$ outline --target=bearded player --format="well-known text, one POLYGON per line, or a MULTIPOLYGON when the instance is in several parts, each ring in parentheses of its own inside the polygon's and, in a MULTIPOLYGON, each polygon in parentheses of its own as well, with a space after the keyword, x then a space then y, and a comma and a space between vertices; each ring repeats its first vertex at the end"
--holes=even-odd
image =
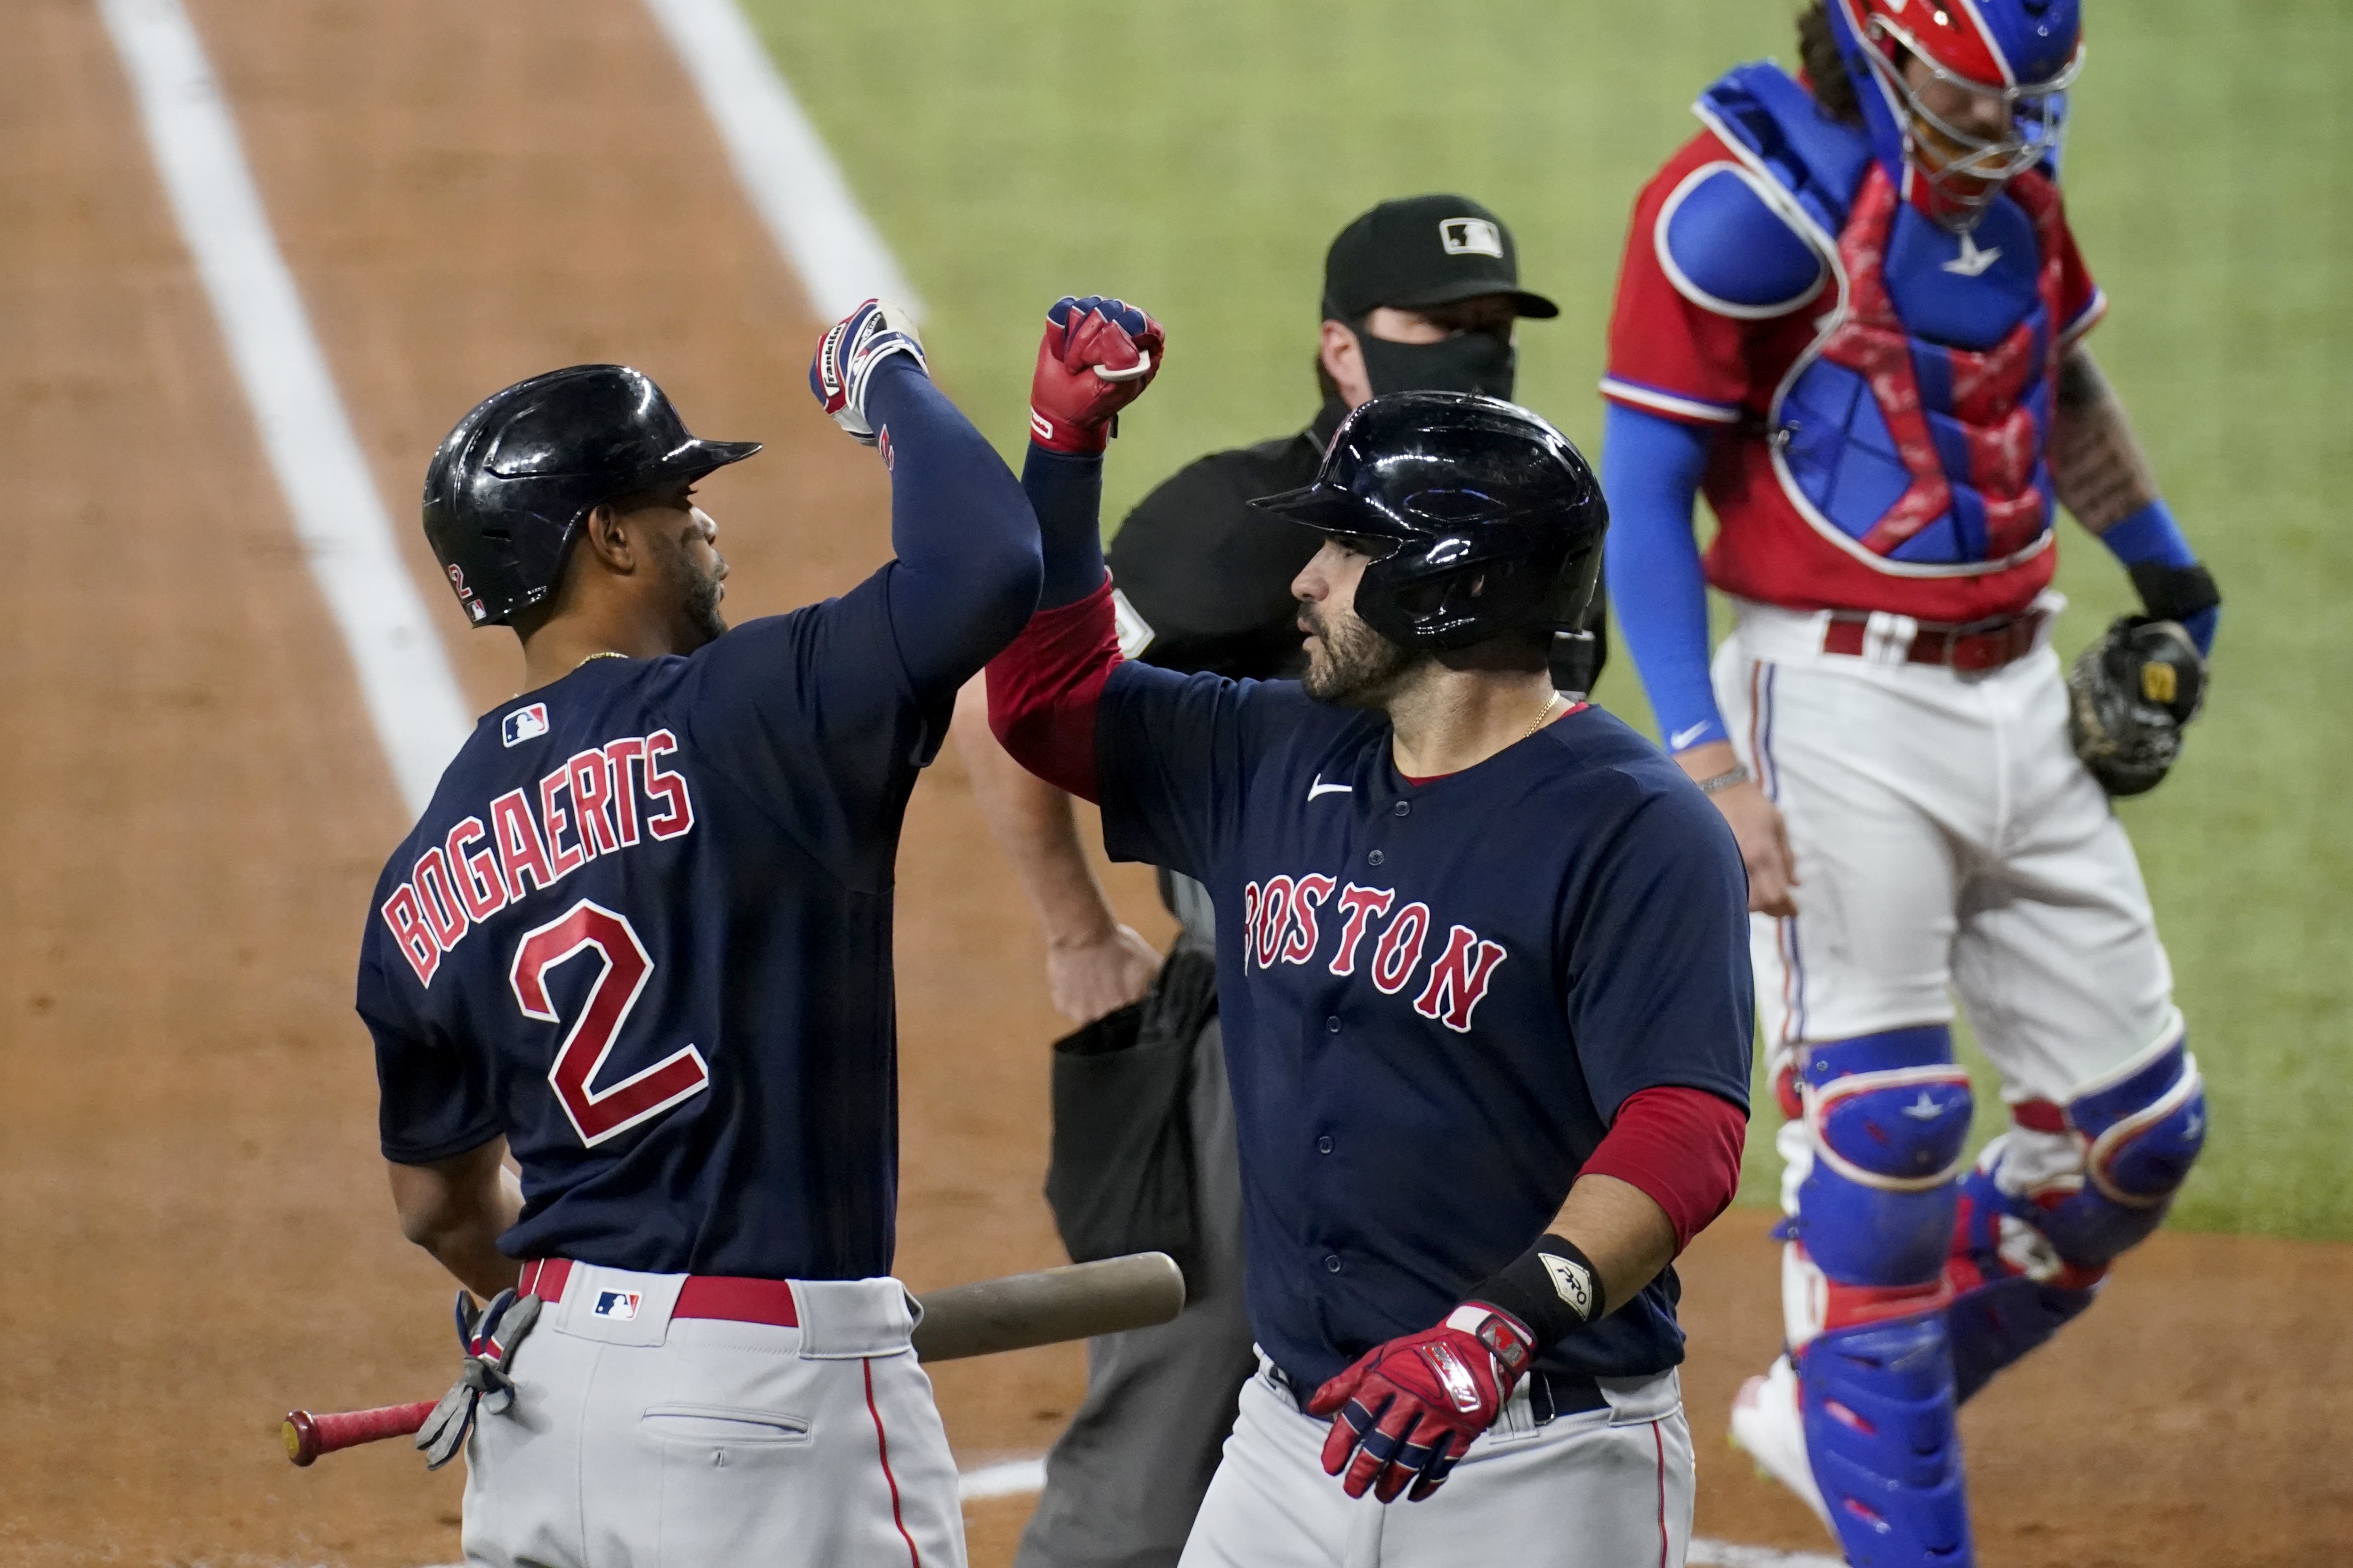
MULTIPOLYGON (((1617 720, 1555 692, 1547 655, 1591 596, 1606 516, 1598 481, 1567 439, 1524 408, 1466 394, 1403 393, 1370 399, 1341 424, 1312 484, 1255 504, 1324 538, 1293 583, 1309 666, 1303 681, 1240 681, 1122 660, 1096 525, 1102 449, 1030 451, 1024 476, 1046 545, 1039 615, 988 670, 991 728, 1040 777, 1101 805, 1110 854, 1176 869, 1204 884, 1216 909, 1218 984, 1241 1173, 1249 1317, 1261 1356, 1180 1561, 1187 1565, 1681 1563, 1689 1544, 1693 1464, 1674 1370, 1683 1354, 1671 1259, 1731 1198, 1742 1144, 1752 1011, 1742 875, 1733 838, 1692 784, 1617 720)), ((1073 416, 1049 377, 1040 407, 1054 429, 1073 416)))
POLYGON ((1701 96, 1702 130, 1638 200, 1611 333, 1606 463, 1616 605, 1672 752, 1732 824, 1750 872, 1755 971, 1783 1127, 1787 1354, 1735 1406, 1734 1437, 1826 1518, 1857 1565, 1963 1564, 1972 1560, 1954 1406, 2088 1306, 2113 1260, 2156 1228, 2203 1142, 2205 1105, 2133 850, 2107 800, 2156 784, 2197 707, 2221 599, 2163 501, 2121 406, 2082 342, 2105 308, 2069 230, 2056 174, 2065 97, 2083 60, 2077 0, 1829 0, 1800 18, 1803 78, 1767 63, 1740 67, 1701 96), (2063 505, 2126 566, 2147 613, 2118 621, 2065 681, 2052 650, 2054 504, 2063 505), (1969 1164, 1969 1081, 1953 1060, 1950 986, 2002 1078, 2011 1126, 1969 1164), (1704 579, 1734 599, 1737 626, 1709 666, 1704 579), (1704 490, 1721 526, 1704 564, 1694 540, 1693 498, 1704 490))

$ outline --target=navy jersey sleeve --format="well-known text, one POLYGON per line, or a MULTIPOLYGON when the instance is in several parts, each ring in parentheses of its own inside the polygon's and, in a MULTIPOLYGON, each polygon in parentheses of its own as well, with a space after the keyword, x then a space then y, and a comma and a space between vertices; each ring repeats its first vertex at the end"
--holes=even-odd
POLYGON ((926 700, 918 695, 898 654, 890 579, 901 568, 894 561, 841 597, 738 626, 694 654, 673 702, 693 746, 775 816, 813 856, 848 880, 863 886, 878 870, 864 864, 866 852, 883 843, 918 771, 935 754, 953 710, 953 688, 926 700))
POLYGON ((479 1147, 502 1131, 486 1087, 470 1058, 457 1044, 403 1007, 382 969, 373 921, 359 971, 357 1007, 373 1037, 379 1088, 379 1147, 386 1160, 404 1164, 426 1164, 479 1147))
POLYGON ((1097 753, 1106 852, 1115 860, 1141 861, 1208 880, 1213 862, 1232 845, 1240 826, 1250 759, 1259 752, 1261 736, 1286 717, 1302 720, 1311 705, 1294 684, 1238 681, 1209 674, 1187 675, 1128 661, 1114 668, 1105 684, 1097 714, 1097 753))
POLYGON ((1746 872, 1736 845, 1723 817, 1696 788, 1677 781, 1647 786, 1597 852, 1563 924, 1567 1020, 1595 1109, 1607 1122, 1629 1097, 1644 1089, 1672 1085, 1705 1089, 1746 1109, 1754 1022, 1746 872))

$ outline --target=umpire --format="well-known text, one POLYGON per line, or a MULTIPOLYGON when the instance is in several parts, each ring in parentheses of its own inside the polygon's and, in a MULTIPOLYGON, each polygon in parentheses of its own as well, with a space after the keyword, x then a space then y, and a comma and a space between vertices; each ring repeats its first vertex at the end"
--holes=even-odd
MULTIPOLYGON (((1176 1563, 1256 1362, 1243 1304, 1240 1178, 1214 983, 1215 926, 1206 891, 1188 879, 1163 871, 1162 895, 1184 928, 1165 962, 1115 918, 1081 849, 1069 797, 1018 768, 989 735, 976 682, 960 704, 956 730, 981 807, 1036 908, 1048 940, 1048 983, 1056 1006, 1082 1027, 1056 1045, 1054 1158, 1047 1190, 1065 1244, 1077 1260, 1142 1249, 1169 1250, 1185 1266, 1189 1305, 1175 1322, 1090 1342, 1088 1394, 1046 1461, 1047 1480, 1015 1568, 1167 1568, 1176 1563)), ((1327 251, 1316 372, 1324 404, 1304 431, 1198 459, 1161 484, 1129 514, 1109 552, 1125 654, 1166 668, 1246 679, 1294 679, 1304 666, 1291 583, 1319 546, 1317 534, 1249 507, 1250 500, 1309 484, 1340 421, 1373 395, 1409 389, 1513 395, 1517 318, 1557 316, 1553 301, 1520 288, 1511 231, 1489 208, 1461 195, 1433 195, 1385 202, 1347 225, 1327 251)), ((1589 635, 1556 645, 1555 683, 1581 694, 1598 675, 1600 637, 1589 635)))

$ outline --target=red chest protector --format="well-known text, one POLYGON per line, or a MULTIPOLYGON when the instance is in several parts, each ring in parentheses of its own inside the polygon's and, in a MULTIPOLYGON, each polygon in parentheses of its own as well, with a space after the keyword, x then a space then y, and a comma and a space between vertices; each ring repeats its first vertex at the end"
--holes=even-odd
MULTIPOLYGON (((1847 438, 1894 458, 1908 482, 1886 504, 1876 504, 1888 486, 1874 487, 1868 511, 1855 505, 1857 486, 1838 484, 1841 465, 1811 443, 1788 442, 1787 477, 1815 510, 1862 550, 1886 560, 1978 570, 2000 566, 2047 544, 2053 501, 2045 455, 2059 349, 2063 243, 2057 192, 2040 173, 2019 176, 2007 191, 2032 222, 2039 253, 2035 303, 1992 347, 1974 352, 1920 337, 1898 314, 1887 273, 1889 242, 1902 205, 1893 183, 1875 162, 1866 175, 1839 241, 1839 259, 1848 285, 1842 318, 1788 384, 1775 424, 1803 432, 1804 410, 1839 402, 1845 376, 1860 377, 1878 417, 1852 406, 1843 423, 1847 438)), ((1978 252, 1965 243, 1961 266, 1978 252)))

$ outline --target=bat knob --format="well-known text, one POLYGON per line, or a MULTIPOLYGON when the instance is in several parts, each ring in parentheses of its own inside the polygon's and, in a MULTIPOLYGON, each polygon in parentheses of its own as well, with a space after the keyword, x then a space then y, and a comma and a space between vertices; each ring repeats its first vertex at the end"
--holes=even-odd
POLYGON ((298 1467, 309 1467, 321 1455, 320 1436, 311 1415, 307 1410, 290 1411, 281 1426, 281 1435, 290 1462, 298 1467))

